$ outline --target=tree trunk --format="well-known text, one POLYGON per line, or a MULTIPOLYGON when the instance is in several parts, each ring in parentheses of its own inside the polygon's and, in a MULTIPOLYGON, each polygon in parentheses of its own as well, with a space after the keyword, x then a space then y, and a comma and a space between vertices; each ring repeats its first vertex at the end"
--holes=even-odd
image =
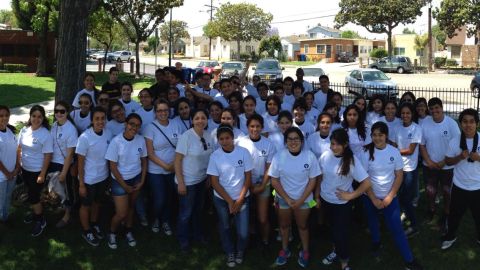
POLYGON ((393 51, 392 36, 392 29, 390 28, 388 28, 387 36, 388 50, 388 55, 389 57, 393 56, 392 51, 393 51))
POLYGON ((140 63, 139 58, 140 60, 139 53, 139 48, 140 50, 139 45, 140 41, 138 40, 136 40, 135 45, 135 50, 136 60, 135 58, 136 64, 135 62, 136 69, 136 73, 135 73, 137 78, 140 77, 140 63))
POLYGON ((57 52, 56 81, 55 101, 64 100, 71 103, 77 91, 83 88, 83 79, 86 69, 86 44, 88 17, 96 8, 99 4, 99 0, 71 0, 67 1, 60 1, 59 24, 59 32, 57 52))
POLYGON ((241 53, 240 42, 241 42, 240 39, 237 39, 237 60, 240 60, 240 51, 241 53))
POLYGON ((39 58, 38 56, 36 75, 41 77, 42 76, 46 76, 47 74, 47 61, 48 33, 48 29, 49 31, 48 23, 49 19, 50 11, 48 10, 45 15, 44 20, 42 23, 42 30, 38 33, 40 42, 39 47, 39 58))
POLYGON ((103 64, 102 68, 102 72, 106 72, 105 71, 106 62, 108 61, 107 57, 108 51, 110 46, 109 45, 105 45, 105 51, 103 64))

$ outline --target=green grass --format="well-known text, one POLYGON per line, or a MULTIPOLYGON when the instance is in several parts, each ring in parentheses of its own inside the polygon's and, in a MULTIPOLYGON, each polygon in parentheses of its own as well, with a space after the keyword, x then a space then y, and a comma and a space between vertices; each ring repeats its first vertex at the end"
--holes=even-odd
MULTIPOLYGON (((33 74, 27 73, 0 73, 0 103, 8 106, 12 108, 32 103, 40 102, 53 99, 55 94, 55 78, 51 77, 37 77, 33 74)), ((154 79, 149 77, 140 78, 136 79, 133 75, 122 73, 119 77, 119 81, 131 81, 135 90, 149 87, 154 83, 154 79)), ((103 83, 108 80, 108 73, 95 73, 97 88, 100 88, 103 83)))
POLYGON ((319 62, 309 61, 286 61, 288 62, 284 62, 280 63, 283 65, 298 66, 307 66, 312 65, 317 63, 319 62))

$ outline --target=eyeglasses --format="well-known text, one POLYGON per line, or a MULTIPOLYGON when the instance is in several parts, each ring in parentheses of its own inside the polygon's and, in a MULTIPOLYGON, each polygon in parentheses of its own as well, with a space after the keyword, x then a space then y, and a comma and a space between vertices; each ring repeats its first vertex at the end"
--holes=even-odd
POLYGON ((141 127, 141 124, 137 124, 132 122, 127 122, 127 123, 130 127, 137 128, 141 127))
POLYGON ((54 114, 60 113, 61 114, 65 114, 66 112, 66 110, 64 109, 54 109, 54 114))
POLYGON ((300 140, 300 138, 298 137, 287 137, 287 141, 295 142, 299 142, 300 140))
POLYGON ((90 105, 90 102, 88 101, 79 101, 79 105, 90 105))
POLYGON ((203 150, 204 148, 205 152, 208 148, 207 144, 204 138, 202 136, 200 139, 203 146, 203 150))

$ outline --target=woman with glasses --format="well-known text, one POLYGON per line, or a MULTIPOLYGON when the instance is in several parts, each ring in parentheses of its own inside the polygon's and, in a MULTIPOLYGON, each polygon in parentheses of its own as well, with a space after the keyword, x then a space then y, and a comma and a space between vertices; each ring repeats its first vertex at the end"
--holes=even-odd
POLYGON ((110 115, 111 119, 111 120, 107 122, 106 128, 111 132, 113 136, 115 136, 123 132, 125 128, 125 110, 122 103, 121 102, 117 100, 113 100, 109 106, 108 115, 110 115))
POLYGON ((70 117, 72 120, 72 122, 75 126, 78 131, 79 134, 83 133, 90 125, 91 124, 90 113, 90 112, 94 105, 91 97, 89 94, 83 93, 85 94, 80 95, 78 103, 80 107, 70 112, 70 117))
POLYGON ((111 220, 110 231, 108 238, 108 246, 112 249, 117 249, 117 241, 116 239, 118 227, 122 221, 125 226, 126 238, 129 246, 133 247, 137 244, 132 232, 135 203, 140 190, 145 182, 147 170, 147 151, 144 138, 138 134, 142 124, 142 119, 137 113, 131 113, 126 119, 126 124, 123 132, 112 139, 104 158, 108 160, 112 178, 111 192, 115 206, 115 213, 111 220))
POLYGON ((179 213, 177 225, 177 235, 182 252, 186 253, 189 251, 191 240, 205 241, 201 221, 201 212, 203 207, 206 189, 207 168, 210 155, 213 151, 213 141, 209 133, 205 131, 208 119, 208 115, 206 111, 202 110, 196 110, 192 116, 192 127, 182 134, 179 139, 177 145, 174 163, 175 173, 175 180, 179 197, 179 213))

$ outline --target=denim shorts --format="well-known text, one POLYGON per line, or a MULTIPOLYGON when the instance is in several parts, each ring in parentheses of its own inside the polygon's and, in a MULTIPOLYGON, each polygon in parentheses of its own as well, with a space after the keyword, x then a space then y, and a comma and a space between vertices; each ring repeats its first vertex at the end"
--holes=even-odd
MULTIPOLYGON (((117 180, 113 179, 112 178, 111 192, 112 196, 121 196, 126 195, 128 194, 118 182, 117 180)), ((129 186, 133 186, 138 183, 140 182, 141 174, 140 174, 129 180, 125 180, 125 183, 129 186)))
MULTIPOLYGON (((268 198, 271 194, 271 187, 269 183, 267 186, 266 184, 264 191, 261 193, 255 195, 263 198, 268 198)), ((260 183, 256 184, 252 184, 255 186, 259 186, 262 184, 260 183)))
MULTIPOLYGON (((287 201, 282 198, 283 197, 277 196, 276 195, 277 200, 276 201, 277 206, 278 204, 279 209, 290 209, 290 207, 287 202, 287 201)), ((308 209, 310 208, 307 202, 305 202, 298 208, 301 209, 308 209)))

